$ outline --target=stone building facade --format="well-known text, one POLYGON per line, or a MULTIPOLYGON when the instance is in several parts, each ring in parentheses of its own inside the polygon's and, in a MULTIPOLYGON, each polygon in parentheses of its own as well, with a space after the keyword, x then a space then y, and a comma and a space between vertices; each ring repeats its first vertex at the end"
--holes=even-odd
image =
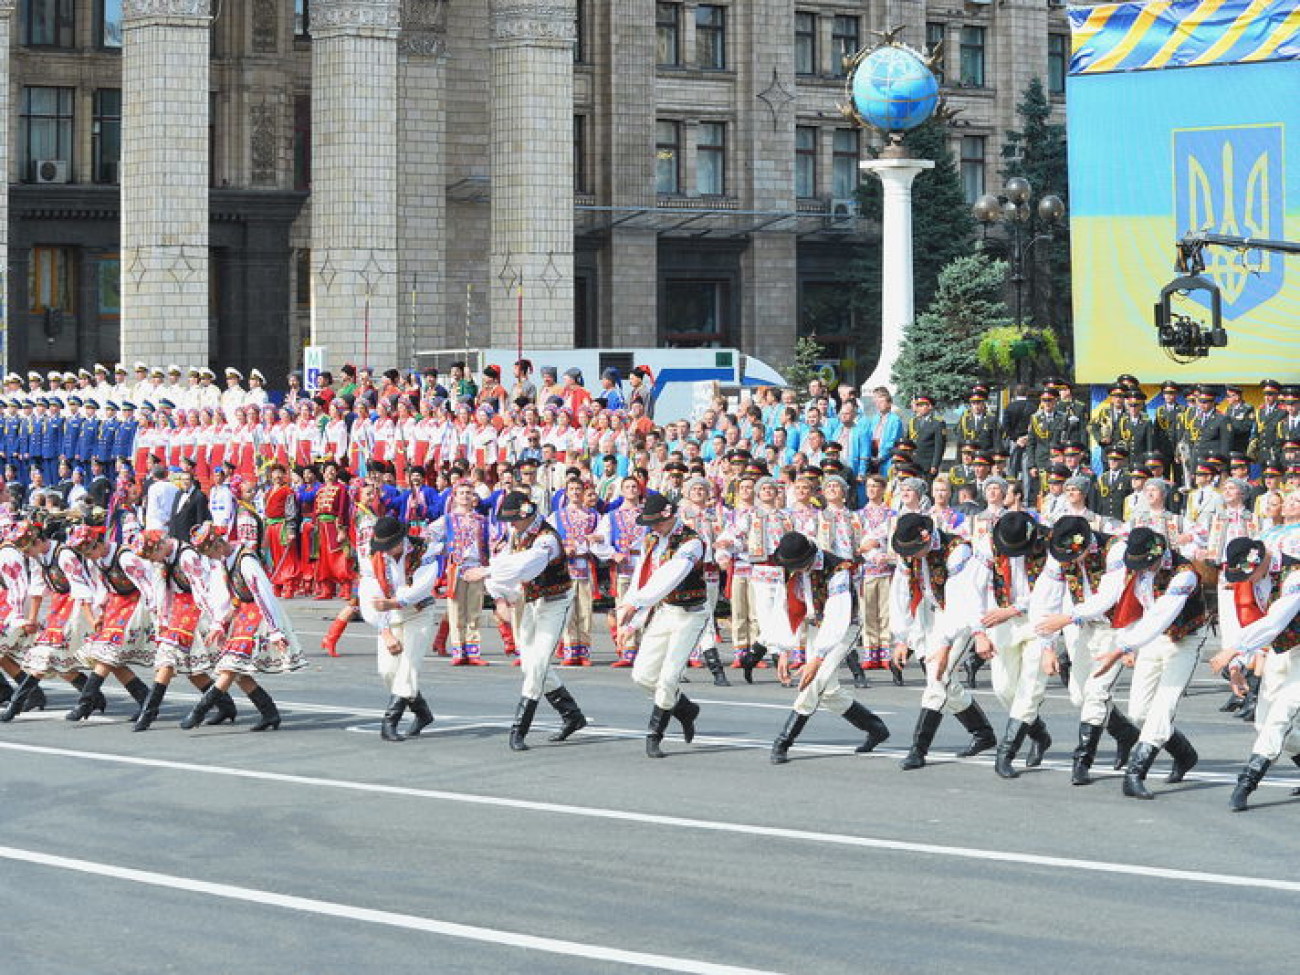
MULTIPOLYGON (((839 279, 849 244, 872 244, 872 228, 853 214, 852 196, 871 137, 844 121, 841 58, 895 25, 912 46, 942 46, 944 94, 958 113, 952 136, 969 196, 997 188, 1001 143, 1028 80, 1043 77, 1061 109, 1069 38, 1063 8, 1043 0, 716 0, 13 0, 0 0, 0 162, 10 177, 6 220, 0 211, 7 358, 10 368, 71 366, 131 359, 260 368, 278 374, 297 365, 308 341, 327 346, 332 360, 408 365, 418 350, 523 342, 529 346, 719 345, 780 362, 839 279)), ((871 325, 821 317, 817 332, 846 361, 871 325)))

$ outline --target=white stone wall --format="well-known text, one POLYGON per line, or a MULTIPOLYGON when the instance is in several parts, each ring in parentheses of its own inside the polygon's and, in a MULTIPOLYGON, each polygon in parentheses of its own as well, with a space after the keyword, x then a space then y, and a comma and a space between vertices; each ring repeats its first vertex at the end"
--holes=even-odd
MULTIPOLYGON (((523 345, 535 348, 571 348, 573 337, 573 176, 572 171, 574 0, 492 0, 491 162, 492 168, 491 265, 495 274, 522 280, 524 295, 523 345)), ((494 342, 509 347, 517 343, 518 297, 498 279, 491 286, 491 334, 494 342)))
POLYGON ((128 0, 124 3, 123 114, 121 181, 121 353, 123 360, 170 361, 199 364, 209 359, 208 199, 209 23, 207 0, 128 0))
POLYGON ((318 0, 312 6, 313 85, 312 344, 327 346, 332 365, 350 362, 385 368, 398 363, 397 160, 398 156, 397 63, 399 0, 318 0))

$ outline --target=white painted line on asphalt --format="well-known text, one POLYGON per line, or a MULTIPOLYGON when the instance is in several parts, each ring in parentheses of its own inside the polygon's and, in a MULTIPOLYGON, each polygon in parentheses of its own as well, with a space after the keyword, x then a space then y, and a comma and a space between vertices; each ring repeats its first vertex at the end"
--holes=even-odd
POLYGON ((1135 864, 913 842, 742 823, 711 821, 600 807, 583 806, 271 772, 4 742, 0 742, 0 750, 262 781, 528 811, 540 813, 773 838, 799 843, 811 843, 1050 868, 1061 870, 1126 875, 1136 877, 1300 893, 1300 882, 1135 864))
POLYGON ((123 867, 9 847, 0 846, 0 858, 146 885, 332 917, 529 950, 666 971, 707 975, 778 975, 768 971, 530 935, 290 895, 123 867))

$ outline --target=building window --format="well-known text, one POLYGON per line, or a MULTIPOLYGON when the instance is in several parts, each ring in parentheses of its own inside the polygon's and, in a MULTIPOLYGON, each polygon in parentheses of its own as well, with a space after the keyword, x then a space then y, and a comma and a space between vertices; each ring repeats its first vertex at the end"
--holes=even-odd
POLYGON ((814 198, 817 194, 817 128, 809 126, 797 126, 795 130, 795 197, 802 199, 814 198))
POLYGON ((680 194, 680 124, 674 121, 660 120, 656 124, 656 193, 664 195, 680 194))
POLYGON ((844 63, 846 59, 857 53, 861 46, 860 31, 860 20, 857 16, 845 15, 838 15, 833 18, 832 35, 832 54, 835 60, 832 66, 832 73, 837 77, 843 77, 848 73, 844 63))
POLYGON ((722 70, 726 68, 725 21, 725 7, 713 4, 701 4, 696 9, 696 65, 701 68, 722 70))
POLYGON ((857 129, 836 129, 834 133, 833 154, 833 197, 841 199, 850 199, 855 197, 860 181, 860 135, 857 129))
POLYGON ((311 277, 311 250, 307 248, 301 248, 295 251, 295 305, 300 313, 309 312, 311 305, 312 296, 311 277))
POLYGON ((297 93, 294 98, 293 156, 294 174, 294 190, 310 190, 311 182, 312 152, 312 114, 311 97, 309 93, 297 93))
POLYGON ((574 192, 580 194, 588 192, 587 181, 586 154, 586 133, 587 129, 585 116, 577 115, 574 119, 573 156, 574 192))
POLYGON ((75 252, 73 248, 41 246, 32 247, 28 282, 29 310, 34 313, 42 313, 49 310, 71 313, 74 309, 75 295, 75 252))
POLYGON ((585 31, 586 7, 585 0, 576 0, 575 9, 575 30, 574 63, 585 63, 586 59, 585 42, 585 31))
POLYGON ((985 50, 986 32, 984 27, 976 26, 963 26, 960 35, 960 83, 961 87, 980 88, 985 87, 985 50))
POLYGON ((665 282, 662 308, 663 340, 668 347, 686 348, 697 347, 720 347, 728 345, 731 285, 727 280, 677 280, 665 282))
POLYGON ((1048 89, 1050 94, 1060 95, 1065 93, 1067 68, 1069 55, 1069 40, 1067 34, 1051 33, 1048 36, 1048 89))
POLYGON ((121 50, 122 46, 122 0, 96 0, 95 29, 95 43, 101 49, 121 50))
POLYGON ((119 164, 121 144, 121 114, 122 94, 120 89, 99 89, 94 92, 92 130, 92 180, 97 183, 116 184, 119 180, 119 164))
POLYGON ((985 191, 985 163, 986 141, 985 136, 963 136, 961 140, 960 153, 960 172, 966 203, 973 204, 985 191))
POLYGON ((816 39, 817 41, 817 14, 808 12, 795 12, 794 52, 795 72, 799 75, 813 75, 817 73, 816 39))
POLYGON ((24 0, 24 26, 23 43, 28 46, 71 48, 76 44, 75 30, 74 0, 24 0))
POLYGON ((681 4, 671 2, 661 2, 656 4, 657 54, 657 63, 662 66, 676 66, 680 64, 680 20, 681 4))
POLYGON ((307 39, 310 35, 309 12, 310 0, 294 0, 294 35, 296 39, 307 39))
POLYGON ((700 195, 709 196, 723 196, 726 192, 726 123, 714 122, 704 122, 699 125, 696 156, 697 188, 700 195))
POLYGON ((931 69, 940 85, 945 84, 944 71, 944 52, 946 36, 946 24, 939 22, 927 22, 926 27, 926 53, 938 52, 939 56, 931 69))
POLYGON ((36 180, 35 162, 45 160, 59 160, 64 162, 69 172, 72 164, 74 88, 56 87, 27 87, 23 89, 21 109, 21 172, 26 180, 36 180))

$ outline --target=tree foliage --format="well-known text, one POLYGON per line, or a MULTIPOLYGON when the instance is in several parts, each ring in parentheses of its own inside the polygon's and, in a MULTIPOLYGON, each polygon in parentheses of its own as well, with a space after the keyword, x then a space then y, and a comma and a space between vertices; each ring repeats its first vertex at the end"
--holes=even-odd
POLYGON ((812 337, 801 337, 796 341, 793 358, 789 365, 782 372, 789 386, 794 389, 798 401, 802 402, 807 399, 809 382, 820 375, 821 369, 819 362, 826 356, 826 349, 812 337))
POLYGON ((946 407, 964 401, 971 384, 981 377, 979 346, 986 332, 1010 324, 1002 293, 1006 277, 1007 264, 979 252, 956 258, 940 272, 935 296, 927 309, 905 330, 901 356, 894 368, 892 377, 904 402, 922 392, 930 394, 939 406, 946 407))

